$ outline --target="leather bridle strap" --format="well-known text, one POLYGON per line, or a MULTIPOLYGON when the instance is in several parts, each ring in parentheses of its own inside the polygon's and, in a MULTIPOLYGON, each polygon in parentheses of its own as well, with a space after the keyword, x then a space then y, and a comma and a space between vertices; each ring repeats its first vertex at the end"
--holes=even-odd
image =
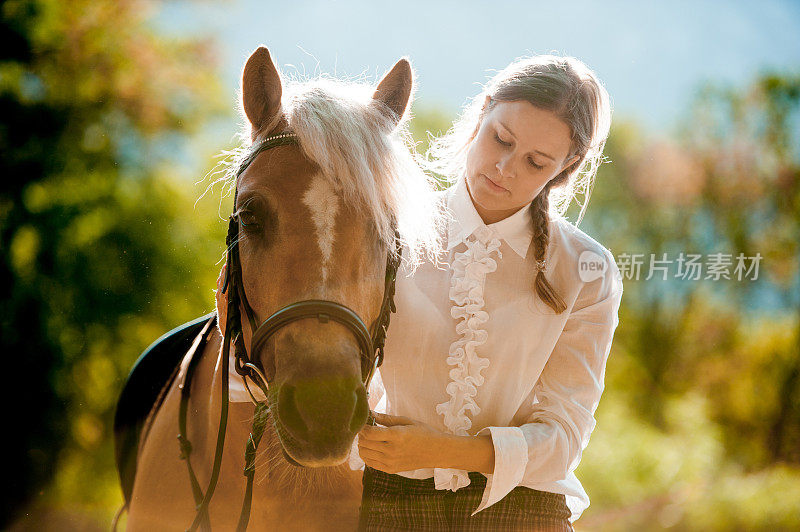
MULTIPOLYGON (((187 435, 187 413, 189 400, 191 389, 192 378, 201 358, 197 353, 202 342, 203 337, 207 334, 212 324, 216 322, 216 318, 208 321, 196 339, 189 353, 189 362, 183 379, 179 386, 181 397, 179 408, 179 433, 178 438, 181 451, 180 458, 186 461, 195 504, 199 506, 203 498, 203 492, 198 480, 191 465, 190 458, 192 447, 187 435)), ((208 523, 208 516, 206 512, 202 517, 204 522, 208 523)), ((208 527, 210 530, 210 523, 208 527)))
MULTIPOLYGON (((220 472, 227 426, 229 399, 229 357, 231 342, 237 345, 237 351, 242 342, 241 333, 241 321, 239 313, 239 295, 237 290, 229 290, 226 326, 221 355, 221 371, 223 375, 221 382, 221 412, 211 476, 205 494, 201 489, 190 460, 191 446, 187 435, 186 414, 188 407, 191 376, 188 371, 184 384, 186 392, 181 394, 181 400, 179 418, 179 440, 181 448, 181 458, 186 461, 197 511, 194 519, 188 530, 195 530, 199 527, 205 531, 210 531, 210 520, 208 514, 208 506, 215 490, 220 472)), ((238 269, 239 286, 241 286, 241 267, 238 258, 238 223, 232 215, 229 225, 226 240, 228 248, 226 263, 228 273, 226 277, 223 292, 227 290, 234 268, 238 269)), ((290 133, 284 133, 261 140, 248 157, 244 159, 237 170, 236 180, 260 153, 270 148, 297 143, 295 135, 290 133)), ((196 365, 195 358, 199 361, 200 357, 195 354, 190 361, 189 366, 196 365)), ((234 209, 235 209, 238 192, 238 188, 234 197, 234 209)))
MULTIPOLYGON (((256 353, 283 327, 298 320, 315 318, 321 322, 336 321, 349 329, 357 339, 361 358, 362 381, 367 389, 376 369, 383 361, 385 340, 391 313, 395 311, 394 299, 396 275, 400 264, 402 245, 399 235, 395 229, 395 249, 388 250, 385 277, 384 294, 379 314, 369 331, 358 314, 345 306, 332 301, 309 300, 293 303, 279 310, 258 326, 255 314, 247 299, 244 289, 238 243, 238 219, 235 212, 230 219, 226 241, 228 248, 223 292, 228 294, 227 318, 221 354, 222 388, 222 405, 213 467, 207 490, 203 493, 190 462, 191 445, 187 437, 186 419, 189 397, 189 387, 199 356, 192 356, 182 388, 179 418, 181 457, 187 462, 197 513, 189 530, 197 529, 210 530, 208 507, 219 477, 227 425, 229 396, 229 348, 234 344, 235 358, 235 369, 242 377, 246 388, 256 407, 253 427, 245 452, 246 465, 244 471, 247 481, 246 490, 237 530, 245 531, 249 520, 255 467, 255 454, 269 419, 269 403, 257 401, 248 384, 248 378, 257 384, 267 398, 269 382, 274 378, 274 360, 265 371, 257 362, 249 357, 244 344, 240 306, 244 308, 252 333, 250 354, 256 353)), ((292 133, 283 133, 263 140, 240 165, 236 175, 237 179, 262 151, 273 147, 298 143, 292 133)), ((238 194, 237 190, 234 199, 234 210, 238 194)), ((368 423, 375 424, 370 415, 368 423)))
MULTIPOLYGON (((323 300, 307 300, 290 304, 276 312, 259 326, 252 338, 250 353, 258 353, 275 333, 285 326, 293 322, 309 318, 316 318, 319 322, 324 323, 335 321, 347 327, 357 339, 360 353, 368 357, 372 350, 372 340, 366 326, 358 315, 347 307, 335 302, 323 300)), ((274 368, 266 368, 266 378, 271 381, 274 372, 274 368)), ((365 365, 362 361, 362 379, 366 374, 365 365)))
MULTIPOLYGON (((370 363, 369 370, 364 378, 364 385, 367 390, 376 369, 382 365, 384 357, 384 349, 386 337, 390 323, 391 313, 397 312, 394 300, 396 277, 401 262, 402 252, 402 241, 398 232, 395 227, 395 248, 393 254, 391 249, 387 254, 387 260, 385 274, 384 295, 378 317, 372 325, 370 336, 372 340, 372 349, 371 354, 374 358, 370 363)), ((368 422, 374 424, 370 414, 368 422)))

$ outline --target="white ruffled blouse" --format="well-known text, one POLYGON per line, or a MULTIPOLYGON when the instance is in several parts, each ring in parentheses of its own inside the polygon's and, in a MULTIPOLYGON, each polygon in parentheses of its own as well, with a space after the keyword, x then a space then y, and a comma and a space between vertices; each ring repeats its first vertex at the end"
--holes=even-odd
MULTIPOLYGON (((546 277, 568 306, 566 311, 557 315, 532 291, 536 265, 528 254, 532 238, 529 207, 497 223, 486 226, 475 209, 462 178, 446 192, 447 205, 452 215, 447 234, 448 268, 425 263, 412 274, 403 268, 398 275, 396 299, 397 312, 392 319, 385 350, 385 360, 371 387, 370 398, 377 411, 409 417, 456 435, 491 434, 495 455, 494 473, 488 475, 482 501, 473 514, 497 502, 517 486, 564 494, 574 522, 588 505, 590 500, 574 473, 595 424, 594 414, 603 390, 605 368, 618 318, 618 312, 623 288, 612 253, 561 217, 550 220, 550 241, 546 255, 546 277)), ((407 478, 434 478, 436 489, 456 490, 470 483, 467 471, 435 468, 399 473, 407 478)), ((352 468, 364 467, 354 442, 350 463, 352 468)))

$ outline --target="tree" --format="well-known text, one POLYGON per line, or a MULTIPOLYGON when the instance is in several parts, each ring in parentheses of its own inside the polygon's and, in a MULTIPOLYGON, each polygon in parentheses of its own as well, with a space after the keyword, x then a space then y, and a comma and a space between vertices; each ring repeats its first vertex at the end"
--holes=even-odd
POLYGON ((163 38, 148 26, 148 6, 137 0, 112 1, 78 0, 66 3, 53 0, 3 1, 0 28, 6 44, 0 48, 0 176, 0 333, 8 371, 3 393, 8 431, 6 459, 11 486, 0 508, 0 524, 6 523, 51 478, 57 465, 56 491, 79 499, 118 498, 118 494, 98 494, 100 484, 114 482, 110 443, 110 419, 121 381, 137 354, 163 331, 209 307, 214 262, 221 252, 224 229, 193 210, 193 192, 186 181, 166 175, 179 164, 184 138, 221 109, 212 49, 205 42, 163 38), (97 487, 86 491, 81 484, 97 487))
POLYGON ((677 264, 672 262, 666 281, 657 276, 648 281, 646 263, 639 278, 626 279, 618 339, 636 363, 625 384, 640 414, 665 430, 664 408, 669 398, 699 390, 709 399, 713 419, 724 429, 728 449, 741 464, 755 468, 780 461, 800 463, 800 259, 800 157, 796 125, 800 119, 800 76, 766 73, 755 80, 749 88, 734 90, 710 85, 701 90, 677 139, 649 139, 632 124, 616 125, 606 153, 614 163, 603 168, 586 222, 604 236, 619 262, 621 255, 641 253, 647 262, 666 253, 673 261, 682 253, 709 256, 716 253, 732 254, 728 278, 709 279, 705 268, 699 280, 676 279, 677 264), (761 256, 757 279, 738 279, 734 272, 738 253, 747 258, 761 256))

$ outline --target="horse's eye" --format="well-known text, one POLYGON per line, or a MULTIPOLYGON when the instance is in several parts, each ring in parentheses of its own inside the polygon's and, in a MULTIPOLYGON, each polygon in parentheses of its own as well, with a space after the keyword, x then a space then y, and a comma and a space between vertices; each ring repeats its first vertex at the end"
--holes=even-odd
POLYGON ((240 223, 243 228, 250 229, 255 229, 260 226, 258 218, 253 211, 249 210, 240 210, 237 214, 240 223))

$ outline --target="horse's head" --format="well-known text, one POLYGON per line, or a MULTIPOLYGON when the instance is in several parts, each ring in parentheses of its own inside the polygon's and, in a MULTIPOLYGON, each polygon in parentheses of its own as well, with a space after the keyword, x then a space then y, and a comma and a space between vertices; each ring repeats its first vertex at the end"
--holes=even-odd
MULTIPOLYGON (((266 48, 259 48, 248 60, 243 73, 242 100, 254 147, 262 139, 289 131, 299 142, 275 147, 258 154, 237 179, 235 216, 238 221, 238 248, 243 290, 259 324, 285 305, 304 300, 330 300, 352 309, 369 328, 378 316, 383 299, 387 253, 393 253, 396 226, 412 255, 435 246, 437 213, 430 183, 415 165, 407 148, 396 136, 412 92, 412 72, 408 62, 402 58, 366 98, 353 97, 359 86, 326 80, 284 86, 266 48)), ((336 321, 307 317, 281 327, 249 357, 261 367, 269 383, 267 393, 275 427, 288 456, 304 466, 328 466, 344 462, 354 437, 367 420, 368 406, 362 378, 362 350, 353 331, 336 321)), ((250 350, 253 329, 242 319, 244 344, 250 350)))

